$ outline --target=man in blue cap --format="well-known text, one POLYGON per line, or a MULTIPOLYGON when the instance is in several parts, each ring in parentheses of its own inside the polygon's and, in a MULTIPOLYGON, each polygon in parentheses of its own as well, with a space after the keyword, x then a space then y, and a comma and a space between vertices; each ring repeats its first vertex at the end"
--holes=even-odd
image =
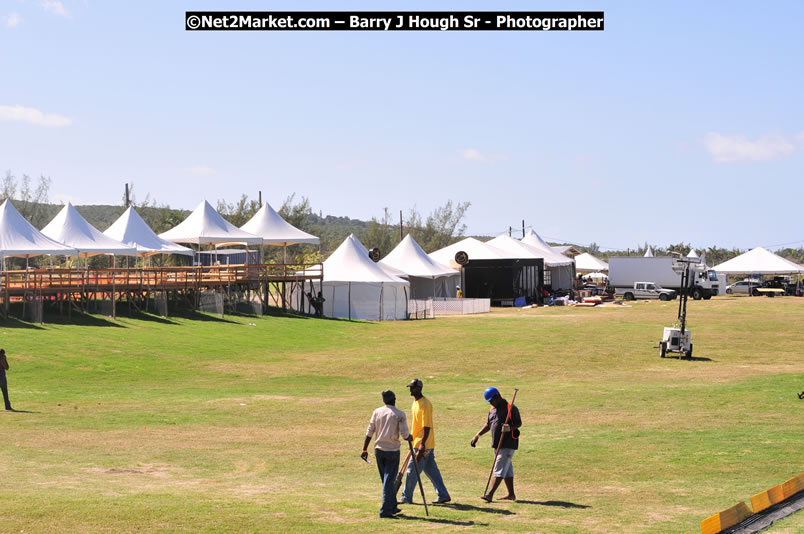
POLYGON ((491 503, 494 493, 504 480, 509 494, 499 499, 515 501, 516 499, 514 488, 514 474, 512 460, 514 453, 518 447, 519 432, 522 422, 518 408, 510 403, 501 396, 497 388, 489 386, 484 393, 484 399, 492 406, 487 417, 487 422, 471 440, 470 445, 474 448, 480 436, 492 430, 492 448, 499 451, 496 456, 493 469, 494 481, 490 492, 480 498, 491 503))

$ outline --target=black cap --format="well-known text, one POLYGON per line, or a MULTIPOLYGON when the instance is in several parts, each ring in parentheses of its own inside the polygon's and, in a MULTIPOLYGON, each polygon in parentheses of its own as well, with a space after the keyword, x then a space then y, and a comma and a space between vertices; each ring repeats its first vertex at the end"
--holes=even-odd
POLYGON ((381 393, 383 400, 387 404, 392 401, 395 400, 395 395, 393 391, 391 390, 386 390, 381 393))
POLYGON ((423 384, 421 380, 417 378, 415 378, 406 386, 409 388, 413 387, 417 387, 422 388, 423 384))

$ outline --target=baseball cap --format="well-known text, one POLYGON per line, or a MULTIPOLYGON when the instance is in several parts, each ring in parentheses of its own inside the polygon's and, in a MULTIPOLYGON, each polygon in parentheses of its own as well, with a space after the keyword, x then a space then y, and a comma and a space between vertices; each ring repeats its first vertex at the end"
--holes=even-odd
POLYGON ((414 378, 407 386, 408 388, 415 387, 419 387, 419 388, 423 387, 423 383, 420 379, 416 378, 414 378))

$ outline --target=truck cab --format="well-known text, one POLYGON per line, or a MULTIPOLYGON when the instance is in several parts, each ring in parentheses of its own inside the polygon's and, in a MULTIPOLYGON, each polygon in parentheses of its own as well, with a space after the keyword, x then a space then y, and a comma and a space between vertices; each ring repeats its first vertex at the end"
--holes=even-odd
POLYGON ((670 300, 676 298, 676 292, 668 289, 663 289, 660 285, 653 282, 634 282, 633 288, 616 288, 616 294, 623 297, 624 300, 649 299, 658 299, 664 301, 670 300))

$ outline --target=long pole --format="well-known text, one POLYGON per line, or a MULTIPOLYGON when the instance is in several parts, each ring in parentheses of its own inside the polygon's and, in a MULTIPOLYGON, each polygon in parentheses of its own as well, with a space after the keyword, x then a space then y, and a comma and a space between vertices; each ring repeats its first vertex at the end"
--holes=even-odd
MULTIPOLYGON (((483 494, 484 496, 487 495, 488 489, 492 476, 494 468, 501 445, 503 440, 504 434, 501 428, 500 438, 495 451, 494 459, 489 475, 486 487, 483 494)), ((519 389, 515 387, 515 391, 511 401, 510 405, 513 406, 519 389)), ((509 410, 504 424, 507 424, 510 418, 510 410, 509 410)))
POLYGON ((418 463, 416 458, 416 454, 414 453, 411 441, 408 441, 409 447, 410 449, 411 461, 413 461, 414 469, 416 473, 417 479, 421 494, 427 516, 429 516, 429 511, 427 505, 426 499, 424 494, 423 487, 418 467, 418 463))

